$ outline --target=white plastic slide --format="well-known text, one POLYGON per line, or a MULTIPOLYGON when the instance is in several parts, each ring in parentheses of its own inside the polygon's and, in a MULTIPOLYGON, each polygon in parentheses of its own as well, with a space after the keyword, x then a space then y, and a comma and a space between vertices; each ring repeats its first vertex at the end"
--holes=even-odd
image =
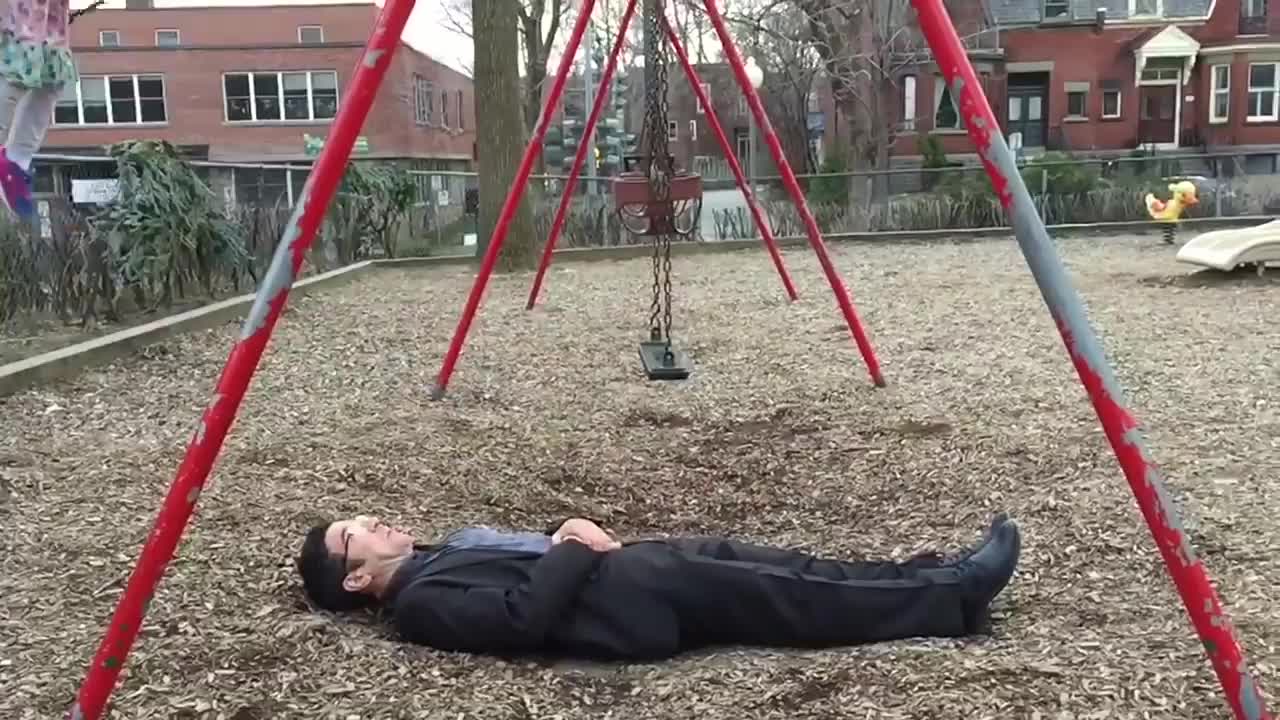
POLYGON ((1217 230, 1200 234, 1182 246, 1175 255, 1177 261, 1216 269, 1227 273, 1242 265, 1255 264, 1261 267, 1268 263, 1280 263, 1280 219, 1250 228, 1217 230))

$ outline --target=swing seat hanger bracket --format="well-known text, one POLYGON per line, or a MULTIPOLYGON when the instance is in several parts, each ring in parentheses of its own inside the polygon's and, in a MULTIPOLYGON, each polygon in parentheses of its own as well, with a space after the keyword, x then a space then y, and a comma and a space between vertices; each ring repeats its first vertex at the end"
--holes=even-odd
POLYGON ((691 376, 692 367, 687 355, 664 340, 642 341, 639 345, 639 352, 646 375, 649 380, 684 380, 691 376))

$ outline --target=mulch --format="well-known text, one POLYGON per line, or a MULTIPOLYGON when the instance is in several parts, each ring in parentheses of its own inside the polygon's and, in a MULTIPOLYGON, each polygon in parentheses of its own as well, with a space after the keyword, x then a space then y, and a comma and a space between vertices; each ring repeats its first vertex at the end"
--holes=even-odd
MULTIPOLYGON (((784 253, 803 298, 790 305, 765 253, 747 252, 675 260, 675 334, 697 364, 692 380, 659 385, 642 379, 636 345, 646 334, 651 280, 648 260, 555 266, 538 309, 523 311, 529 275, 496 277, 444 401, 427 399, 471 281, 470 270, 389 271, 294 301, 276 331, 184 541, 155 598, 108 717, 261 720, 268 718, 681 718, 1226 718, 1227 706, 1015 243, 839 246, 833 252, 883 364, 890 387, 874 390, 812 254, 784 253), (921 549, 973 542, 995 510, 1006 509, 1024 526, 1023 564, 998 605, 992 634, 961 641, 917 640, 818 652, 726 649, 651 665, 509 662, 406 646, 369 618, 336 619, 307 611, 291 563, 307 524, 362 510, 417 528, 424 539, 469 522, 534 529, 572 513, 600 518, 622 535, 718 533, 838 555, 904 557, 921 549)), ((0 718, 60 718, 68 708, 239 328, 229 325, 154 345, 121 362, 0 400, 0 597, 0 718)), ((1214 580, 1264 689, 1280 685, 1280 616, 1273 598, 1280 579, 1280 337, 1277 286, 1266 282, 1171 282, 1192 273, 1153 237, 1066 240, 1060 247, 1214 580)))

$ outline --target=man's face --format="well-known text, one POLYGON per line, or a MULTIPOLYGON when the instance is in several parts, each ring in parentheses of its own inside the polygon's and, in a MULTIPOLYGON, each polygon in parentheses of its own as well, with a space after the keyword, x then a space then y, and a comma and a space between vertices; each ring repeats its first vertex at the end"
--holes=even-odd
POLYGON ((370 573, 376 571, 378 565, 385 561, 399 558, 413 551, 415 539, 408 532, 385 524, 375 517, 361 515, 354 518, 332 522, 326 533, 326 546, 333 555, 344 558, 348 575, 343 584, 348 590, 359 591, 368 584, 370 573))

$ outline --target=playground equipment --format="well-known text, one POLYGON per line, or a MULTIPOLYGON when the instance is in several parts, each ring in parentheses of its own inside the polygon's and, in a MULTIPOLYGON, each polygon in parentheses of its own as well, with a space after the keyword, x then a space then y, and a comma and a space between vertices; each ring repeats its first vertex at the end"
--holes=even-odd
POLYGON ((1268 263, 1280 263, 1280 219, 1249 228, 1231 228, 1202 233, 1181 247, 1175 256, 1178 261, 1229 272, 1243 265, 1255 265, 1260 276, 1268 263))
MULTIPOLYGON (((677 234, 676 217, 685 216, 679 227, 690 229, 686 204, 701 198, 701 183, 690 173, 677 174, 666 141, 665 109, 667 104, 665 70, 666 45, 675 48, 694 87, 698 88, 697 76, 679 42, 665 21, 665 0, 645 0, 646 152, 634 159, 642 169, 638 175, 623 176, 614 183, 614 195, 624 222, 632 231, 643 228, 654 237, 655 299, 651 310, 650 339, 640 344, 645 373, 652 379, 681 379, 689 375, 688 359, 673 351, 670 339, 670 235, 677 234), (659 306, 664 320, 660 327, 656 319, 659 306), (647 178, 648 189, 641 187, 641 178, 647 178), (658 220, 654 226, 640 216, 658 220), (665 299, 658 302, 660 288, 665 299), (672 196, 672 180, 677 184, 672 196)), ((806 228, 806 233, 876 387, 885 386, 877 359, 843 283, 830 258, 816 222, 759 97, 748 78, 745 65, 714 2, 704 3, 728 62, 806 228)), ((443 398, 509 228, 510 220, 527 186, 528 179, 581 42, 584 21, 578 22, 569 40, 539 120, 503 208, 433 388, 431 399, 443 398)), ((789 296, 797 298, 772 236, 704 93, 697 91, 720 142, 789 296)), ((587 147, 581 142, 526 307, 531 309, 537 300, 587 147)), ((618 32, 583 137, 589 137, 598 119, 625 32, 618 32)), ((584 0, 579 18, 589 17, 596 0, 584 0)), ((621 29, 628 25, 636 5, 629 2, 621 29)))
MULTIPOLYGON (((998 197, 1013 223, 1016 238, 1143 515, 1237 720, 1271 720, 1260 691, 1249 671, 1230 622, 1177 517, 1160 472, 1151 457, 1078 296, 1038 214, 942 0, 913 0, 920 26, 954 97, 998 197)), ((148 605, 186 527, 286 301, 293 282, 341 178, 358 133, 397 47, 414 0, 388 0, 380 11, 369 42, 340 105, 329 136, 305 184, 252 307, 193 436, 67 717, 73 720, 99 720, 139 632, 148 605)), ((702 2, 774 154, 794 199, 799 190, 732 43, 714 0, 702 2)), ((508 197, 480 273, 486 281, 533 161, 533 150, 526 150, 515 191, 508 197)), ((585 0, 550 95, 550 105, 559 101, 568 67, 581 39, 595 0, 585 0)), ((810 214, 804 213, 811 240, 830 279, 834 277, 810 214)), ((478 282, 468 304, 473 314, 483 283, 478 282)), ((535 140, 540 140, 550 114, 544 111, 535 140)))
POLYGON ((1162 232, 1164 241, 1168 244, 1174 244, 1177 227, 1186 208, 1198 204, 1198 197, 1197 188, 1194 183, 1185 180, 1170 184, 1168 188, 1171 194, 1170 200, 1163 201, 1155 197, 1153 193, 1148 193, 1144 199, 1148 213, 1154 220, 1163 223, 1162 232))

